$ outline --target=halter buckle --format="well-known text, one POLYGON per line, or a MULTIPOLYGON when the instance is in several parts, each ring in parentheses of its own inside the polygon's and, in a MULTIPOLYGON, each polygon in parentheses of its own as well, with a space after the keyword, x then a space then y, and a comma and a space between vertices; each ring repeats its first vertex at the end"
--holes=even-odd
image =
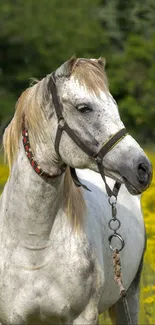
POLYGON ((113 195, 109 197, 108 200, 109 204, 113 207, 115 204, 116 206, 117 200, 117 196, 113 195))
POLYGON ((65 121, 63 116, 60 116, 58 123, 58 127, 61 129, 63 129, 65 125, 65 121))
POLYGON ((101 156, 97 155, 95 158, 96 162, 99 164, 101 164, 103 159, 101 156))

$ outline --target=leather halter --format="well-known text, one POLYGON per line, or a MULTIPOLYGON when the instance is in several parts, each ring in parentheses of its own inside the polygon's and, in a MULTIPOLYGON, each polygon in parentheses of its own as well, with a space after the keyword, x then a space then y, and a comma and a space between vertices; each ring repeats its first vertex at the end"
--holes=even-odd
MULTIPOLYGON (((113 190, 111 190, 106 181, 105 175, 104 168, 103 164, 102 164, 104 156, 120 141, 127 135, 127 132, 125 128, 122 129, 112 136, 101 148, 97 153, 89 148, 76 134, 69 126, 65 120, 63 116, 63 106, 58 97, 55 79, 55 74, 53 73, 49 81, 48 87, 50 92, 51 90, 53 102, 55 109, 58 121, 58 125, 55 142, 55 149, 56 153, 60 156, 59 151, 59 147, 61 138, 63 131, 65 131, 78 147, 84 151, 87 155, 94 158, 95 159, 98 166, 99 171, 104 181, 107 193, 109 197, 113 196, 114 195, 116 197, 120 188, 121 184, 117 182, 115 184, 113 190)), ((71 170, 73 171, 76 176, 77 181, 78 179, 76 173, 74 169, 71 170)), ((78 184, 82 184, 79 182, 78 180, 78 184)))

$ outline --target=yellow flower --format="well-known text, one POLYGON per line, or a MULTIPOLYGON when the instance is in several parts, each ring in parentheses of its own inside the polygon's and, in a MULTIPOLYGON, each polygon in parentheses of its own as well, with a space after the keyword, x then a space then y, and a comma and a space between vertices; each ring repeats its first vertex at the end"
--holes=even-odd
POLYGON ((155 298, 151 296, 149 296, 149 297, 145 299, 145 303, 148 304, 152 304, 155 300, 155 298))
POLYGON ((144 293, 145 292, 149 292, 150 290, 150 286, 147 286, 143 288, 144 293))

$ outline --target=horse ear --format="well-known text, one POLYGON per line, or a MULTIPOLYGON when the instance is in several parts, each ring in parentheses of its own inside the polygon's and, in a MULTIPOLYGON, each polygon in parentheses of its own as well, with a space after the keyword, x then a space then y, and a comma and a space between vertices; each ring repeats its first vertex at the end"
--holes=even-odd
POLYGON ((63 76, 68 77, 71 75, 73 66, 76 60, 77 60, 75 54, 70 58, 70 59, 65 62, 57 69, 55 74, 57 74, 55 75, 59 77, 63 76))
POLYGON ((101 56, 101 58, 100 56, 98 60, 97 60, 100 65, 105 68, 106 64, 106 59, 105 58, 101 56))

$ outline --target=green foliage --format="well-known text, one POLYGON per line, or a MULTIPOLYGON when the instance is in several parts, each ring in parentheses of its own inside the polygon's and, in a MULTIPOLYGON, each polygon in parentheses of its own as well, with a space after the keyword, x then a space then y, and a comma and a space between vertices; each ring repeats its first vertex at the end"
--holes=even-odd
POLYGON ((154 59, 155 47, 155 34, 152 34, 152 37, 144 42, 143 38, 137 35, 131 35, 128 39, 124 52, 121 54, 116 56, 114 61, 114 66, 112 65, 109 72, 111 83, 112 85, 111 90, 115 97, 119 101, 120 112, 124 122, 128 125, 130 130, 135 134, 139 134, 139 139, 144 142, 155 139, 155 130, 154 126, 155 114, 155 99, 154 95, 155 73, 155 63, 154 59), (117 71, 115 76, 112 71, 117 71))
POLYGON ((1 0, 0 5, 0 57, 1 61, 0 72, 0 132, 6 122, 13 113, 16 100, 23 90, 28 87, 30 78, 35 77, 39 79, 52 71, 75 53, 80 57, 98 57, 103 54, 107 60, 107 71, 110 82, 110 88, 119 105, 122 118, 129 129, 139 140, 144 141, 153 142, 155 138, 155 130, 153 121, 155 118, 155 99, 154 95, 155 73, 154 52, 155 54, 155 36, 154 27, 155 7, 154 0, 149 0, 141 2, 140 0, 80 0, 76 1, 70 0, 43 0, 1 0))
POLYGON ((60 64, 71 56, 76 51, 77 55, 89 56, 90 54, 95 55, 95 48, 97 44, 96 34, 101 39, 101 31, 97 22, 94 18, 93 13, 96 7, 97 1, 81 0, 75 2, 71 1, 64 2, 63 0, 55 1, 43 0, 24 0, 16 1, 14 5, 10 0, 2 0, 0 7, 0 20, 3 27, 0 34, 1 39, 3 39, 3 45, 1 48, 3 59, 3 84, 15 93, 19 93, 23 87, 28 86, 28 80, 31 76, 41 78, 46 74, 52 71, 60 64), (8 74, 10 78, 8 79, 8 74))

